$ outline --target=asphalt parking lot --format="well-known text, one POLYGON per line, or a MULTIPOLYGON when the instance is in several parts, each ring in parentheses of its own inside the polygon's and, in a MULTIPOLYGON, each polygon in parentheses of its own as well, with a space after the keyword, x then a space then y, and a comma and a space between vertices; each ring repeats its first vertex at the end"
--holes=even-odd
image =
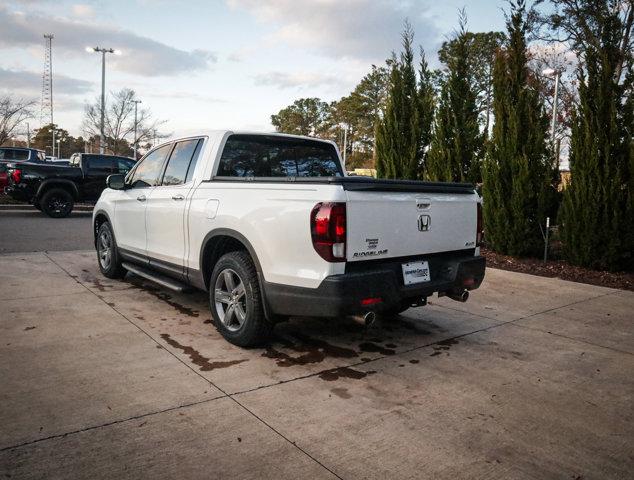
POLYGON ((279 325, 269 348, 243 350, 226 343, 212 327, 204 293, 175 294, 130 275, 122 282, 101 278, 92 250, 44 252, 0 254, 0 426, 0 473, 6 478, 413 478, 626 479, 634 472, 634 293, 491 269, 482 287, 464 304, 442 298, 368 329, 347 318, 334 320, 298 319, 279 325))
POLYGON ((92 248, 91 216, 92 211, 73 211, 68 218, 60 219, 50 218, 30 205, 8 206, 0 205, 0 253, 49 251, 59 251, 85 249, 92 248))

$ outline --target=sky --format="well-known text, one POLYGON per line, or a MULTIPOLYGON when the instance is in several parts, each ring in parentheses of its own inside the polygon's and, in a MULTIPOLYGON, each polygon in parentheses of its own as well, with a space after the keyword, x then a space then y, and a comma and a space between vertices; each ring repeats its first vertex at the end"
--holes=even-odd
POLYGON ((459 10, 465 7, 470 31, 504 30, 504 1, 492 0, 194 0, 182 1, 156 0, 69 1, 61 0, 0 0, 0 92, 37 100, 37 118, 32 121, 32 128, 38 128, 44 58, 44 33, 53 33, 53 74, 55 123, 76 135, 80 135, 84 106, 99 96, 101 85, 101 55, 84 51, 88 45, 121 50, 121 56, 107 55, 106 91, 131 88, 154 117, 165 121, 162 131, 173 136, 189 135, 207 129, 271 131, 270 116, 300 97, 319 97, 329 102, 348 94, 373 64, 382 64, 399 45, 403 22, 407 18, 415 28, 416 40, 426 51, 432 67, 438 66, 436 53, 443 40, 450 38, 456 27, 459 10))

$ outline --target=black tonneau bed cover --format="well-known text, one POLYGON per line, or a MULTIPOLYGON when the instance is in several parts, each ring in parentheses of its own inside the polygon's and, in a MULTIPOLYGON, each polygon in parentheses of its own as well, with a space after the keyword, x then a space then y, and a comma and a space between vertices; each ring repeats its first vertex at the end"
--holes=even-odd
POLYGON ((410 192, 433 193, 472 194, 476 191, 474 185, 467 183, 453 183, 406 180, 399 180, 377 179, 365 177, 243 177, 214 176, 210 181, 229 182, 283 183, 295 183, 302 184, 322 183, 342 185, 343 189, 348 191, 387 192, 410 192))

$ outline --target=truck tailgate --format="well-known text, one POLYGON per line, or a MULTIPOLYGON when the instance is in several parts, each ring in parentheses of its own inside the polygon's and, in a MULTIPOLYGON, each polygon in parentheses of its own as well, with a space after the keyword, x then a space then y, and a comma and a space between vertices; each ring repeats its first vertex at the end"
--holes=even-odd
POLYGON ((347 190, 347 261, 355 261, 420 255, 471 248, 475 247, 477 223, 477 207, 478 195, 474 193, 379 192, 347 190))

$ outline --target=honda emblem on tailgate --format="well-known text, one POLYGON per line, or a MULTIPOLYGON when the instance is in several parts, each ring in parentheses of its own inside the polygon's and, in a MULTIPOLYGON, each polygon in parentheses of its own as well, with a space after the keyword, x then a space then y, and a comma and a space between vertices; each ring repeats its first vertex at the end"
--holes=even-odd
POLYGON ((424 232, 422 231, 427 231, 430 229, 431 217, 428 215, 420 215, 418 218, 418 227, 419 231, 424 232))

